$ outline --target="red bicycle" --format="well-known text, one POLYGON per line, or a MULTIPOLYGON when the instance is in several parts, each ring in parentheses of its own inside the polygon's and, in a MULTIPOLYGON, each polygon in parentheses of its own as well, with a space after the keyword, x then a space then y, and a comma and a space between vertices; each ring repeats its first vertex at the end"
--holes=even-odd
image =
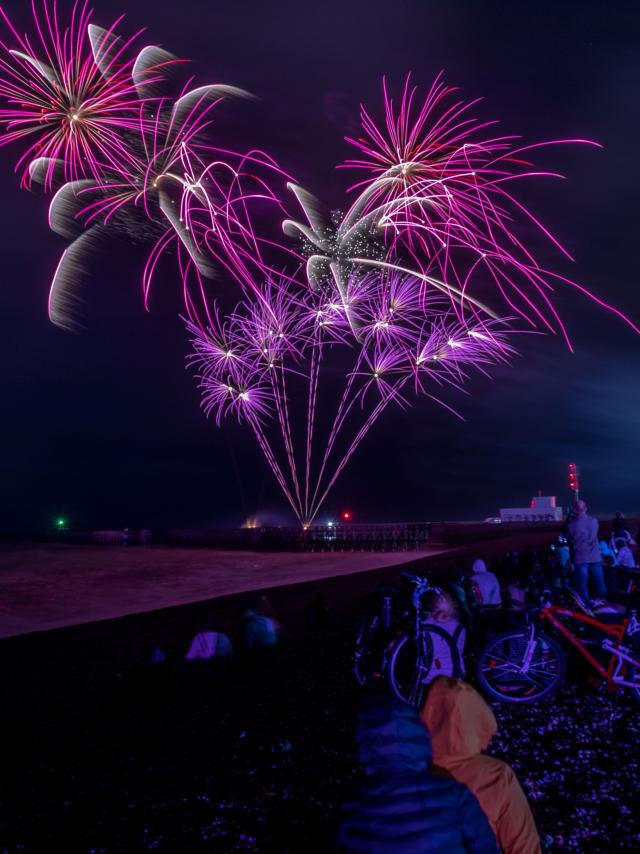
POLYGON ((505 632, 495 637, 480 650, 477 661, 477 678, 483 690, 495 700, 512 703, 533 703, 550 695, 558 689, 566 675, 567 657, 564 648, 544 630, 549 627, 573 646, 596 672, 604 684, 614 688, 628 689, 640 703, 640 626, 635 609, 624 615, 594 615, 584 605, 576 593, 571 594, 577 607, 551 603, 549 595, 545 592, 538 607, 527 612, 527 622, 523 628, 505 632))

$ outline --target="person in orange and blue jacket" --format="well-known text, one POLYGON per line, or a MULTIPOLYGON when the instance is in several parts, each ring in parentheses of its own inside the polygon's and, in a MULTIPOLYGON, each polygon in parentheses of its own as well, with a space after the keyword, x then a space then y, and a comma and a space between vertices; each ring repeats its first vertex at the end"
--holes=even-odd
POLYGON ((497 731, 496 719, 490 707, 471 685, 449 677, 439 677, 433 682, 420 718, 429 731, 432 744, 434 768, 463 784, 477 797, 480 806, 488 818, 502 850, 506 854, 540 854, 541 843, 527 799, 512 769, 507 763, 483 753, 497 731))
POLYGON ((356 799, 345 806, 337 841, 338 851, 344 854, 432 854, 439 851, 448 854, 497 854, 498 848, 494 834, 476 799, 467 788, 453 780, 435 775, 431 769, 431 749, 429 734, 413 708, 392 698, 377 697, 369 699, 359 715, 356 734, 360 761, 365 775, 356 799))

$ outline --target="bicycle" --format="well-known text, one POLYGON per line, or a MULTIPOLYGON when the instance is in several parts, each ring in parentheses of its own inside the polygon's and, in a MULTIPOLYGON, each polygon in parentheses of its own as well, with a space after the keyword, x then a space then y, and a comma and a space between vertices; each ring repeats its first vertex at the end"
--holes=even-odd
POLYGON ((462 676, 462 665, 457 646, 458 636, 452 638, 446 630, 428 622, 429 614, 422 606, 422 597, 428 592, 439 592, 438 588, 432 587, 427 578, 402 573, 402 577, 414 587, 409 604, 394 620, 393 604, 398 592, 389 588, 383 588, 379 591, 383 599, 380 611, 364 622, 358 635, 354 660, 354 674, 360 685, 366 687, 386 680, 393 694, 401 700, 418 708, 423 702, 429 684, 440 672, 435 651, 444 649, 450 657, 454 676, 462 676))
POLYGON ((393 603, 399 592, 396 588, 384 585, 377 588, 376 593, 381 597, 382 601, 378 611, 363 621, 357 634, 354 658, 353 673, 359 685, 364 688, 376 687, 386 676, 388 664, 389 651, 397 631, 395 627, 400 618, 393 616, 393 603))
POLYGON ((553 694, 566 678, 567 655, 560 643, 544 631, 545 625, 550 627, 576 649, 596 672, 604 684, 611 688, 627 688, 640 703, 640 624, 635 609, 623 616, 619 622, 611 623, 604 621, 589 611, 576 593, 569 590, 577 608, 551 602, 549 591, 544 591, 539 605, 526 613, 527 625, 523 628, 505 632, 492 639, 479 651, 476 667, 477 678, 483 691, 496 700, 512 703, 534 703, 553 694), (592 636, 579 637, 578 632, 587 628, 592 636), (604 652, 604 663, 595 656, 604 652))

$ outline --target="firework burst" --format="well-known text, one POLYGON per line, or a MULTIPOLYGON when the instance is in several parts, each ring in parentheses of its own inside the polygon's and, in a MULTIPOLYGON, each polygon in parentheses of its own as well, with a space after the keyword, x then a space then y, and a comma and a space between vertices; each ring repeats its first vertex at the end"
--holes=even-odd
MULTIPOLYGON (((60 22, 56 3, 45 0, 39 5, 33 0, 32 7, 36 37, 33 44, 27 36, 21 36, 1 6, 0 15, 8 29, 13 45, 3 39, 0 43, 5 55, 0 60, 0 96, 6 105, 0 112, 0 124, 6 127, 0 138, 0 146, 15 142, 27 143, 16 165, 23 185, 29 186, 31 181, 30 163, 36 158, 63 163, 65 177, 69 180, 90 176, 100 176, 105 168, 118 168, 132 161, 132 154, 126 142, 126 132, 137 129, 139 96, 131 75, 135 60, 126 58, 139 33, 128 39, 121 38, 114 32, 119 20, 107 31, 90 23, 91 14, 86 3, 75 3, 68 25, 60 22)), ((46 180, 51 183, 53 173, 48 173, 46 180)))
POLYGON ((268 283, 259 302, 243 301, 225 321, 213 310, 212 323, 206 330, 188 323, 194 352, 189 360, 199 373, 203 410, 219 422, 229 415, 249 424, 277 480, 303 526, 311 524, 334 483, 376 421, 391 403, 407 407, 413 394, 425 394, 436 400, 435 387, 447 384, 460 389, 466 381, 468 369, 507 361, 514 352, 506 339, 509 325, 492 321, 471 327, 461 325, 443 294, 431 294, 426 305, 421 296, 421 281, 384 270, 362 273, 352 269, 348 289, 357 305, 360 333, 356 339, 346 318, 342 297, 332 276, 301 294, 289 280, 268 283), (336 395, 335 364, 344 375, 343 390, 336 395), (381 326, 380 317, 389 318, 389 326, 381 326))
POLYGON ((160 259, 170 252, 175 258, 193 350, 190 359, 199 376, 204 411, 219 421, 230 416, 249 426, 279 484, 302 524, 310 525, 342 471, 389 404, 407 407, 415 396, 425 395, 449 408, 440 390, 463 388, 474 368, 482 372, 513 355, 509 336, 523 327, 569 335, 555 306, 555 287, 567 283, 619 314, 570 279, 543 267, 524 227, 533 224, 541 236, 568 257, 569 253, 516 195, 517 181, 560 176, 529 163, 531 151, 566 142, 596 145, 584 139, 527 145, 495 131, 495 122, 474 118, 478 101, 464 102, 438 76, 422 101, 408 76, 397 102, 383 81, 383 121, 362 108, 362 136, 348 140, 359 153, 345 164, 364 176, 351 188, 357 195, 344 215, 323 216, 320 204, 265 152, 252 148, 243 153, 215 146, 210 133, 213 111, 222 99, 248 97, 245 91, 222 84, 179 84, 180 61, 161 48, 149 44, 135 54, 134 41, 115 32, 120 20, 107 30, 94 25, 86 2, 75 2, 69 21, 61 24, 55 0, 32 0, 35 37, 21 36, 0 6, 10 36, 0 44, 0 145, 23 144, 17 166, 23 185, 41 184, 51 196, 49 226, 71 242, 58 264, 49 298, 50 318, 63 327, 73 327, 77 288, 102 240, 115 232, 151 244, 142 280, 146 307, 160 259), (211 294, 211 279, 232 281, 243 299, 223 316, 211 294), (299 210, 298 218, 287 213, 285 198, 299 210), (293 241, 281 242, 278 227, 293 241))
POLYGON ((462 319, 465 309, 473 314, 482 294, 482 309, 518 315, 532 327, 562 334, 571 348, 568 332, 555 306, 554 293, 560 283, 572 285, 615 314, 619 312, 570 279, 546 269, 538 260, 532 247, 522 239, 523 227, 532 223, 542 236, 570 260, 569 251, 515 195, 514 184, 524 179, 561 178, 559 173, 533 167, 528 157, 539 148, 570 143, 600 147, 594 142, 583 139, 554 140, 523 146, 514 135, 491 135, 490 130, 497 122, 477 120, 472 114, 479 101, 451 100, 456 90, 445 85, 440 74, 420 105, 416 88, 407 77, 397 106, 383 80, 384 122, 378 126, 364 106, 361 111, 363 136, 347 140, 360 151, 360 157, 346 161, 345 167, 367 172, 367 177, 350 188, 360 191, 341 224, 343 235, 366 227, 377 230, 388 249, 388 261, 430 279, 430 285, 446 286, 462 319))

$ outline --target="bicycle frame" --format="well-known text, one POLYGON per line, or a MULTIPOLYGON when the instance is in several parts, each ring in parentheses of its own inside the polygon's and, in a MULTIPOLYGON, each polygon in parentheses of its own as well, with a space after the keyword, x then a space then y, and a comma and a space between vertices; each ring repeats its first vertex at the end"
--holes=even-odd
POLYGON ((416 663, 419 680, 418 684, 422 685, 421 675, 429 669, 431 658, 428 653, 426 636, 421 624, 424 614, 421 601, 422 595, 431 590, 437 591, 426 578, 401 573, 414 587, 408 604, 402 603, 402 613, 394 614, 394 601, 395 591, 391 593, 381 590, 382 600, 376 613, 363 622, 356 641, 353 670, 356 679, 363 686, 369 678, 380 679, 388 675, 390 661, 401 640, 408 637, 414 638, 417 649, 416 663))
POLYGON ((636 688, 640 687, 640 682, 625 680, 621 672, 625 661, 635 666, 640 673, 640 661, 629 654, 629 650, 621 644, 630 621, 628 617, 624 618, 620 624, 606 624, 593 617, 561 606, 548 604, 539 611, 539 618, 549 623, 578 650, 594 669, 610 684, 636 688), (567 617, 594 628, 612 637, 613 641, 607 639, 602 643, 602 648, 611 653, 608 665, 606 668, 590 653, 585 644, 570 631, 558 617, 567 617))

